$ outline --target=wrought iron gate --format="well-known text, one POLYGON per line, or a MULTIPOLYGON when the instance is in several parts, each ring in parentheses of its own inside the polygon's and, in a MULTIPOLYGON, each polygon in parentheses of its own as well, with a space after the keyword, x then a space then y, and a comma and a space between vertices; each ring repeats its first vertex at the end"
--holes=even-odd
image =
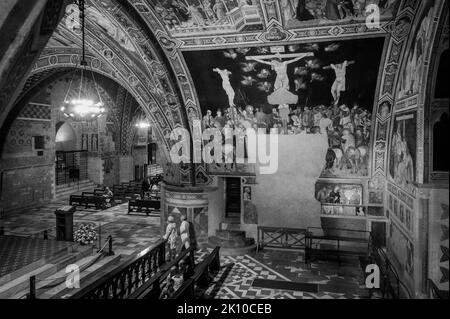
POLYGON ((84 151, 60 151, 56 152, 56 185, 61 185, 75 183, 88 179, 87 168, 87 151, 83 150, 84 151))

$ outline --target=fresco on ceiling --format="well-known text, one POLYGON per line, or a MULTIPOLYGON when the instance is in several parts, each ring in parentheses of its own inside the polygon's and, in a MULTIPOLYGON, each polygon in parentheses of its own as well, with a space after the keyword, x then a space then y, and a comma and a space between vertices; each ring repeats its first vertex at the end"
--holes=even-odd
POLYGON ((397 10, 400 0, 310 0, 280 0, 280 6, 284 21, 287 28, 296 28, 304 26, 317 25, 343 24, 354 23, 363 23, 367 20, 366 6, 373 4, 379 5, 380 10, 380 20, 392 19, 397 10))
POLYGON ((371 120, 377 79, 384 39, 380 38, 322 43, 315 43, 284 46, 260 47, 219 50, 183 52, 194 82, 203 114, 202 123, 203 128, 214 127, 222 128, 230 127, 275 129, 279 134, 322 134, 328 136, 329 148, 323 173, 324 177, 344 177, 367 176, 369 161, 369 148, 371 136, 371 120))
MULTIPOLYGON (((101 30, 115 41, 121 46, 128 51, 136 52, 132 39, 129 36, 118 24, 114 23, 109 19, 102 14, 98 9, 93 6, 86 6, 86 22, 96 24, 101 30)), ((66 7, 66 15, 64 19, 65 26, 70 30, 78 34, 82 33, 81 32, 81 26, 79 16, 79 10, 77 4, 71 4, 66 7)))
POLYGON ((423 72, 425 67, 426 51, 432 40, 432 32, 431 28, 433 20, 435 8, 433 6, 435 0, 428 0, 424 10, 418 27, 415 31, 415 35, 412 37, 413 41, 409 50, 406 54, 404 67, 400 74, 397 98, 402 99, 417 94, 422 86, 423 72))
POLYGON ((216 33, 225 32, 233 32, 259 30, 263 30, 263 21, 260 15, 260 9, 257 0, 156 0, 151 2, 151 5, 168 29, 174 33, 199 32, 211 31, 216 33))
POLYGON ((416 160, 417 134, 417 115, 414 111, 409 113, 401 114, 395 116, 393 132, 391 139, 390 160, 389 168, 390 178, 399 186, 406 191, 412 193, 414 188, 416 160))

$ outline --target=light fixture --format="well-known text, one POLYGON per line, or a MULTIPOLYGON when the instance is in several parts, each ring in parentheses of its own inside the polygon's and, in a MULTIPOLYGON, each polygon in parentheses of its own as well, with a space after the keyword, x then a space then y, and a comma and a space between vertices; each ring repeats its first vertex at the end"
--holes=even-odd
POLYGON ((135 125, 136 127, 141 129, 145 129, 150 127, 150 124, 148 122, 144 121, 138 121, 135 125))
POLYGON ((82 53, 80 65, 77 64, 74 71, 62 105, 60 109, 64 114, 65 116, 77 121, 91 121, 96 119, 106 112, 102 99, 97 86, 94 73, 91 66, 89 70, 85 55, 85 0, 78 0, 77 3, 79 8, 82 34, 82 53), (80 84, 78 90, 77 98, 68 98, 71 92, 73 81, 79 71, 80 84), (88 85, 89 73, 91 74, 92 81, 96 97, 86 96, 86 92, 83 92, 83 87, 87 88, 88 85))

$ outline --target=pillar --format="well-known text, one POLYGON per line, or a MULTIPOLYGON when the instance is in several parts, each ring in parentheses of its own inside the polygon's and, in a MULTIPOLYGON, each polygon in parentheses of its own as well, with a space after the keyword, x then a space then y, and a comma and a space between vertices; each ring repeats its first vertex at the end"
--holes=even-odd
POLYGON ((208 195, 204 187, 182 187, 163 184, 161 188, 161 233, 164 234, 167 223, 167 219, 169 215, 173 216, 177 225, 180 225, 180 219, 181 215, 187 215, 187 220, 193 224, 197 241, 199 247, 204 247, 207 245, 208 235, 208 195))

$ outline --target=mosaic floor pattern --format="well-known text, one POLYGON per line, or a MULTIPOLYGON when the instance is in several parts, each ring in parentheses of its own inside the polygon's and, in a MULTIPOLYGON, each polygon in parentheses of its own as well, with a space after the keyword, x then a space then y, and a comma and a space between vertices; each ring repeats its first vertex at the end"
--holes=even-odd
MULTIPOLYGON (((123 204, 104 210, 85 209, 79 206, 74 214, 74 231, 81 223, 88 223, 95 224, 97 228, 97 232, 101 234, 102 247, 109 235, 113 237, 113 248, 116 253, 130 255, 151 245, 157 241, 160 237, 160 218, 156 216, 147 216, 144 214, 139 214, 127 215, 127 204, 123 204)), ((42 238, 44 230, 48 230, 49 238, 55 238, 55 210, 63 206, 67 205, 67 198, 42 206, 7 214, 4 218, 0 220, 0 226, 3 226, 5 235, 13 235, 29 237, 42 238)))
POLYGON ((221 270, 215 275, 213 283, 206 289, 197 290, 197 297, 202 298, 227 299, 347 299, 358 299, 367 298, 368 293, 362 285, 364 280, 357 261, 338 267, 337 263, 320 261, 305 265, 303 262, 302 253, 271 251, 266 251, 249 255, 233 257, 229 256, 221 256, 221 270), (314 284, 318 284, 318 292, 314 293, 302 291, 294 291, 286 289, 274 289, 253 287, 253 282, 256 278, 261 279, 314 284), (286 256, 283 260, 280 255, 286 256))
POLYGON ((39 239, 34 239, 16 236, 2 236, 0 239, 0 278, 7 274, 24 267, 37 261, 42 258, 46 258, 52 256, 56 253, 63 250, 72 245, 71 243, 39 239))
MULTIPOLYGON (((336 262, 314 261, 306 265, 303 261, 303 253, 299 252, 265 250, 261 252, 242 256, 221 256, 221 270, 215 275, 213 283, 206 289, 197 291, 198 297, 205 298, 228 299, 238 299, 242 298, 257 299, 348 299, 366 298, 367 292, 361 284, 365 281, 358 261, 343 264, 339 267, 336 262), (279 289, 259 288, 252 285, 256 278, 260 279, 315 284, 319 285, 317 293, 279 289)), ((86 209, 79 207, 74 215, 74 228, 83 223, 92 223, 101 228, 102 245, 110 234, 113 238, 113 249, 116 254, 131 255, 157 242, 160 238, 160 218, 143 214, 126 215, 127 205, 123 204, 101 211, 86 209)), ((17 235, 28 237, 41 238, 43 230, 49 229, 49 238, 54 237, 55 216, 54 211, 58 208, 67 204, 67 200, 61 200, 43 206, 9 214, 0 220, 0 224, 4 229, 5 235, 17 235)), ((201 260, 207 255, 208 251, 199 251, 196 259, 201 260)))

